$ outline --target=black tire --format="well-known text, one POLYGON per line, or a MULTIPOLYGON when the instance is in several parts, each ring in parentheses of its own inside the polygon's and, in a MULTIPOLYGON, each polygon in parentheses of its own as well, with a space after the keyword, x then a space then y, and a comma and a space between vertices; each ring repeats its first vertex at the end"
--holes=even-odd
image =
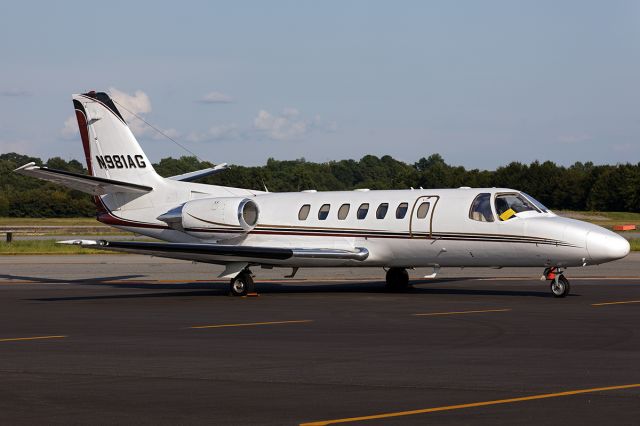
POLYGON ((550 284, 550 288, 553 296, 557 298, 561 298, 565 297, 569 294, 570 290, 570 284, 568 280, 563 275, 559 275, 557 280, 551 280, 550 284))
POLYGON ((249 293, 254 291, 254 284, 253 279, 249 273, 243 271, 230 281, 230 294, 233 296, 245 296, 249 293))
POLYGON ((395 291, 402 291, 406 290, 409 286, 409 274, 405 268, 390 268, 386 274, 386 286, 388 290, 395 291))

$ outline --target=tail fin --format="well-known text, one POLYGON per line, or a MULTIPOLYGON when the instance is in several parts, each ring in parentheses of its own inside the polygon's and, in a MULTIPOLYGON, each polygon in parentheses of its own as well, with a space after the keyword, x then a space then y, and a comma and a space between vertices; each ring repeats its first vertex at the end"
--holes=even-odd
POLYGON ((91 92, 73 96, 73 102, 83 145, 88 170, 90 175, 97 177, 125 182, 132 182, 153 187, 162 179, 154 170, 151 163, 143 151, 111 98, 105 92, 91 92))

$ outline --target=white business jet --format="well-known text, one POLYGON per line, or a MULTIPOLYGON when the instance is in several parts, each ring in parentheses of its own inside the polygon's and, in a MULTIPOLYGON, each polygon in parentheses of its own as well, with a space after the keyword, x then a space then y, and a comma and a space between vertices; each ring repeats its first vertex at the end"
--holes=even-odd
POLYGON ((558 216, 530 196, 516 190, 503 188, 418 189, 370 191, 363 189, 353 191, 274 193, 195 183, 191 181, 223 171, 225 165, 166 178, 157 174, 114 103, 106 93, 90 92, 72 96, 89 174, 84 175, 27 164, 17 169, 19 173, 54 182, 91 194, 98 209, 97 220, 117 228, 155 238, 163 242, 132 242, 80 240, 63 242, 88 247, 225 265, 220 277, 230 279, 230 293, 239 296, 255 292, 251 266, 292 268, 291 278, 302 267, 381 267, 386 269, 386 283, 390 289, 401 290, 409 285, 408 268, 433 266, 433 278, 441 267, 541 267, 555 297, 565 297, 571 289, 562 271, 568 267, 600 264, 625 257, 631 247, 624 238, 599 226, 558 216))

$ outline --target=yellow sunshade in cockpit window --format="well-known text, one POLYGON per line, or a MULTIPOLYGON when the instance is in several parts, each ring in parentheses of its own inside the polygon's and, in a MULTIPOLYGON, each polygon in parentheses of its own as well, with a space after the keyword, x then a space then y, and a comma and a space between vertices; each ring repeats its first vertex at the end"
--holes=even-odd
POLYGON ((502 213, 499 217, 502 221, 505 221, 509 219, 517 213, 512 209, 510 207, 509 209, 502 213))

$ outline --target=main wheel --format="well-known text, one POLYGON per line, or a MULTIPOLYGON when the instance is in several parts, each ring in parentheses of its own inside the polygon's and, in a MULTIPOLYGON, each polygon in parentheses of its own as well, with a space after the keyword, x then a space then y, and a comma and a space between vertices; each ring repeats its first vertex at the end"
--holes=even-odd
POLYGON ((243 271, 230 281, 230 294, 234 296, 244 296, 248 293, 254 291, 254 282, 252 277, 250 273, 243 271))
POLYGON ((554 297, 560 298, 565 297, 569 294, 570 290, 570 285, 568 280, 563 275, 559 275, 556 279, 551 280, 550 287, 552 293, 554 297))
POLYGON ((402 291, 407 289, 409 285, 409 274, 405 268, 390 268, 386 274, 386 286, 389 290, 396 291, 402 291))

